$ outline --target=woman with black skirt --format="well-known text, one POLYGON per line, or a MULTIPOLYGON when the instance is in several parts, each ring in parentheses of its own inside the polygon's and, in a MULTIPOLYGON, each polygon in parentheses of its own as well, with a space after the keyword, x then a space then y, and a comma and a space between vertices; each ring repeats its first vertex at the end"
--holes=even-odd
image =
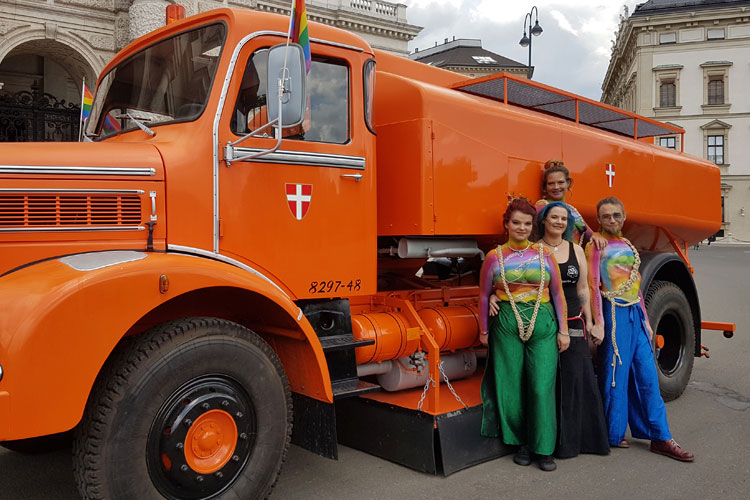
MULTIPOLYGON (((570 335, 570 347, 560 354, 558 369, 558 435, 555 456, 559 458, 576 457, 579 453, 608 454, 610 449, 606 421, 588 344, 587 333, 591 331, 592 323, 589 304, 590 294, 587 284, 587 265, 583 249, 570 241, 572 215, 564 202, 552 202, 541 209, 538 215, 540 240, 555 256, 558 262, 569 315, 568 324, 570 335)), ((598 345, 602 339, 593 338, 594 343, 598 345)))

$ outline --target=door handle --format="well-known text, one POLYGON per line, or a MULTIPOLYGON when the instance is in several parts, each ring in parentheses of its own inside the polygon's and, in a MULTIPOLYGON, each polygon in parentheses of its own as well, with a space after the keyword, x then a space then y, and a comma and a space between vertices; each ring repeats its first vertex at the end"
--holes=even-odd
POLYGON ((363 175, 361 174, 342 174, 341 177, 346 178, 350 178, 355 180, 355 182, 359 182, 363 177, 363 175))

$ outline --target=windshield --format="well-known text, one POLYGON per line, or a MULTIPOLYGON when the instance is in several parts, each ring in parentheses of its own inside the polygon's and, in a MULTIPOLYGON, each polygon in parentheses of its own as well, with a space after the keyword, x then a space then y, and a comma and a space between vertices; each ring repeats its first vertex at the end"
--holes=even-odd
POLYGON ((195 119, 202 113, 208 98, 226 33, 225 24, 213 24, 163 40, 130 57, 111 70, 101 81, 97 89, 85 130, 89 137, 101 139, 117 133, 139 128, 136 120, 150 127, 169 122, 195 119))

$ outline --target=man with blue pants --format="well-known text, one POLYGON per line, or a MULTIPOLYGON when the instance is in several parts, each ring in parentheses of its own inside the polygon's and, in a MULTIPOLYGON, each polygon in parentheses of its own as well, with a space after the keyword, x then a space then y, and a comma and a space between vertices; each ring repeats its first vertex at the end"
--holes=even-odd
POLYGON ((667 422, 665 405, 659 391, 658 377, 651 347, 652 329, 649 323, 640 286, 641 277, 639 273, 640 258, 637 250, 621 233, 626 217, 623 203, 613 196, 598 201, 597 216, 600 223, 602 236, 607 239, 607 245, 601 252, 595 245, 589 244, 586 250, 589 267, 589 281, 595 325, 593 339, 604 338, 599 347, 599 383, 608 424, 610 446, 628 448, 629 444, 624 437, 629 423, 632 437, 651 440, 651 451, 681 461, 694 461, 694 455, 682 449, 671 436, 667 422))

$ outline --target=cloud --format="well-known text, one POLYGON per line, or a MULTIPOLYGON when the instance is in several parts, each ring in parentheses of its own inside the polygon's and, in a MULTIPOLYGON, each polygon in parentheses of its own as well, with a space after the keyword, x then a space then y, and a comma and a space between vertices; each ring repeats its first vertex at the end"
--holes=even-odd
POLYGON ((570 33, 574 35, 574 36, 578 36, 578 31, 575 29, 573 27, 563 13, 558 10, 552 10, 551 13, 552 17, 557 21, 558 25, 561 29, 570 33))
MULTIPOLYGON (((612 40, 617 29, 623 5, 627 5, 631 13, 637 0, 618 2, 597 0, 537 0, 539 22, 545 31, 538 37, 534 37, 532 48, 532 63, 535 67, 534 79, 550 85, 595 99, 600 99, 601 86, 609 61, 612 40)), ((524 64, 528 64, 528 49, 521 47, 518 43, 523 33, 524 18, 531 6, 523 2, 500 2, 492 0, 400 0, 407 5, 407 19, 409 23, 425 27, 419 36, 409 44, 411 52, 416 47, 423 49, 442 43, 445 38, 480 38, 484 48, 524 64)))

